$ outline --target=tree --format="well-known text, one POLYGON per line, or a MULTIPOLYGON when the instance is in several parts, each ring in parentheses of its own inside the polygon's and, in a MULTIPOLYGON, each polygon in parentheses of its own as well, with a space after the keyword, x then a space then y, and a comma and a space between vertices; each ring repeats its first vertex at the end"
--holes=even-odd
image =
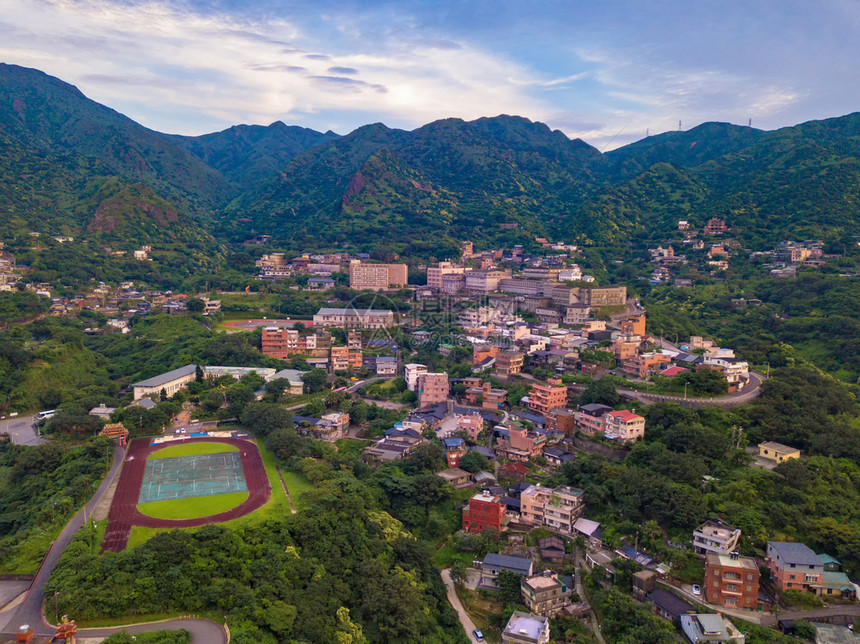
POLYGON ((619 404, 620 398, 615 386, 608 380, 603 379, 592 382, 587 389, 580 394, 580 404, 591 404, 593 403, 602 404, 613 407, 619 404))
POLYGON ((796 619, 793 624, 793 628, 795 637, 805 640, 814 641, 816 637, 816 630, 813 624, 807 620, 803 619, 796 619))
POLYGON ((465 562, 459 559, 452 562, 449 572, 451 579, 454 583, 459 584, 466 580, 467 572, 467 566, 465 562))
POLYGON ((202 313, 205 308, 205 304, 203 300, 199 298, 192 297, 188 299, 186 303, 186 307, 189 312, 196 313, 202 313))
POLYGON ((499 587, 499 594, 503 605, 519 604, 521 597, 521 583, 523 575, 507 570, 502 570, 497 576, 496 580, 499 587))
POLYGON ((325 371, 314 368, 302 375, 302 379, 305 386, 306 392, 311 394, 320 391, 326 387, 327 383, 327 375, 325 371))
POLYGON ((473 474, 489 468, 489 461, 481 454, 475 451, 471 451, 461 458, 459 467, 464 470, 473 474))

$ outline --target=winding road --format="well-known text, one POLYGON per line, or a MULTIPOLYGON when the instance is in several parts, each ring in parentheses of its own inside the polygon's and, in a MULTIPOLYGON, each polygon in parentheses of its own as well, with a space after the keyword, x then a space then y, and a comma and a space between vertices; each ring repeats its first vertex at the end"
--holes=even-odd
POLYGON ((701 407, 714 406, 733 407, 748 403, 760 395, 762 382, 766 379, 764 375, 756 372, 749 372, 749 383, 743 390, 717 397, 707 398, 687 398, 680 396, 657 394, 631 390, 619 389, 618 393, 623 396, 635 399, 645 403, 670 402, 689 407, 701 407))
MULTIPOLYGON (((51 573, 74 536, 92 514, 121 470, 126 449, 117 446, 114 451, 112 465, 104 479, 89 502, 72 517, 55 541, 47 554, 22 603, 16 607, 0 614, 0 637, 14 636, 21 625, 28 624, 33 627, 36 634, 42 636, 52 636, 55 630, 46 622, 42 613, 43 592, 51 573)), ((210 620, 193 618, 180 618, 167 621, 106 628, 78 629, 78 638, 95 637, 106 637, 115 632, 126 630, 132 633, 136 633, 167 629, 183 628, 191 632, 193 644, 228 644, 228 638, 222 626, 210 620)))

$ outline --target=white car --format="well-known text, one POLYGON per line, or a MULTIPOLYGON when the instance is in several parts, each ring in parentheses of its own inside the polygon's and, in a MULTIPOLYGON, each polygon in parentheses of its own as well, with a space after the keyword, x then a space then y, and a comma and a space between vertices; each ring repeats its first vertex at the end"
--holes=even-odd
POLYGON ((692 590, 693 594, 697 595, 701 595, 701 588, 698 584, 693 584, 692 586, 692 590))

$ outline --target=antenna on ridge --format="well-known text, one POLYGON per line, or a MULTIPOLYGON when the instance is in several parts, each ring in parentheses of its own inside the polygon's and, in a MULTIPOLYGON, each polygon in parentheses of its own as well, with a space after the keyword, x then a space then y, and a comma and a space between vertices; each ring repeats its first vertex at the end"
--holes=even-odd
POLYGON ((751 127, 751 117, 748 121, 748 127, 751 127))
POLYGON ((650 128, 646 128, 646 139, 650 134, 650 128))
POLYGON ((678 128, 679 132, 682 128, 682 124, 681 120, 679 120, 679 124, 678 128))

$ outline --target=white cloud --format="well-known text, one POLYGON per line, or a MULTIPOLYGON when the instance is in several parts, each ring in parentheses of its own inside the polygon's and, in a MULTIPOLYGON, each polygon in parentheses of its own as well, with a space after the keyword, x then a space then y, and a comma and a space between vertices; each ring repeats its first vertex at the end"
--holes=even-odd
POLYGON ((0 44, 0 56, 8 62, 37 67, 76 85, 91 98, 112 105, 121 105, 130 116, 153 128, 175 131, 183 126, 165 121, 157 115, 173 111, 200 116, 193 134, 211 130, 214 122, 229 124, 240 122, 267 123, 277 119, 298 123, 314 121, 314 115, 328 111, 379 114, 378 119, 404 126, 416 126, 437 118, 456 116, 469 119, 500 112, 526 114, 538 118, 549 110, 526 89, 535 78, 530 70, 471 46, 442 42, 368 41, 369 51, 337 53, 287 20, 250 21, 226 15, 206 15, 159 2, 129 5, 103 0, 49 0, 20 7, 20 2, 0 0, 0 8, 6 24, 5 37, 0 44))

